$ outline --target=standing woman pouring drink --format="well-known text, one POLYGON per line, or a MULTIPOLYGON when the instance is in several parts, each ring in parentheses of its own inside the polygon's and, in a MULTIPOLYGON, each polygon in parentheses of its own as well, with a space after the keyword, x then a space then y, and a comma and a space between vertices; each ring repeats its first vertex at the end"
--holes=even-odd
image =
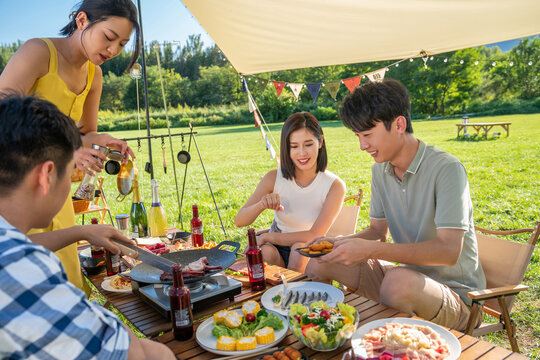
MULTIPOLYGON (((134 159, 134 154, 124 141, 119 140, 108 134, 97 134, 97 127, 99 104, 102 88, 102 72, 99 65, 116 56, 121 52, 135 29, 135 46, 133 56, 128 68, 134 64, 140 51, 139 28, 136 8, 130 0, 83 0, 76 11, 71 13, 69 23, 59 32, 64 38, 37 38, 28 40, 12 57, 0 76, 0 92, 15 92, 22 95, 33 95, 50 101, 77 123, 82 135, 83 146, 73 154, 76 167, 91 175, 96 171, 100 172, 103 166, 100 160, 107 160, 99 150, 90 149, 92 144, 120 148, 126 162, 128 153, 134 159)), ((88 288, 83 280, 75 243, 55 253, 62 262, 70 282, 88 293, 88 288)), ((67 228, 75 225, 75 217, 70 195, 61 210, 55 217, 49 227, 42 229, 32 229, 29 233, 31 239, 46 239, 49 231, 67 228)))

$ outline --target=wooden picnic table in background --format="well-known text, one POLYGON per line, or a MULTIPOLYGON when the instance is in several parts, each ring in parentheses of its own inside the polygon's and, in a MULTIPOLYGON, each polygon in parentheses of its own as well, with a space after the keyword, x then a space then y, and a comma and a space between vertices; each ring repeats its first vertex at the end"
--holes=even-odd
MULTIPOLYGON (((104 306, 112 305, 129 321, 146 336, 162 343, 169 347, 178 359, 187 360, 207 360, 221 357, 222 356, 208 352, 199 346, 195 339, 195 334, 189 341, 176 341, 173 336, 170 322, 139 297, 131 293, 115 293, 106 291, 101 288, 101 284, 106 276, 105 272, 97 275, 87 277, 106 298, 107 302, 104 306), (161 333, 165 333, 157 337, 161 333)), ((460 359, 468 359, 491 360, 500 359, 513 360, 528 359, 522 355, 454 330, 450 330, 458 339, 462 348, 460 359)), ((377 319, 393 317, 409 317, 411 316, 353 293, 345 292, 345 303, 355 307, 359 314, 360 321, 359 326, 377 319)), ((264 291, 253 292, 249 286, 242 288, 242 292, 234 298, 234 304, 227 300, 221 301, 208 308, 194 312, 195 324, 195 330, 207 317, 220 310, 231 307, 238 308, 247 300, 254 300, 259 302, 264 291)), ((291 346, 297 349, 313 360, 331 359, 340 360, 351 347, 350 341, 340 348, 329 352, 318 352, 305 347, 289 330, 287 336, 277 345, 278 347, 291 346)), ((282 273, 284 274, 288 282, 308 280, 305 275, 291 270, 283 269, 282 273)), ((261 355, 254 355, 253 358, 257 358, 261 355)))
POLYGON ((476 131, 478 135, 481 129, 485 130, 484 131, 484 138, 487 139, 488 133, 494 126, 501 126, 506 132, 508 138, 509 134, 509 127, 511 124, 511 122, 493 122, 489 123, 464 123, 456 124, 457 128, 457 137, 459 138, 460 133, 463 129, 464 134, 467 127, 473 127, 476 131))

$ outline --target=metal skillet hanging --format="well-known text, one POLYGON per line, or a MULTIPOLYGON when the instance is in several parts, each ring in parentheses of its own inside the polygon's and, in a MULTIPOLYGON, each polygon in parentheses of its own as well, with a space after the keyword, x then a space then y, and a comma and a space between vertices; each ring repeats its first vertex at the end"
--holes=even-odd
POLYGON ((188 151, 185 150, 184 136, 182 135, 181 139, 182 145, 182 150, 177 154, 177 158, 180 163, 185 164, 189 163, 191 157, 188 151))
MULTIPOLYGON (((218 272, 222 271, 232 265, 236 259, 235 255, 241 244, 236 242, 225 240, 220 243, 215 247, 211 249, 207 249, 187 250, 163 254, 161 256, 185 267, 190 263, 198 260, 202 257, 206 257, 210 266, 221 266, 221 270, 205 272, 205 276, 192 276, 184 278, 184 283, 191 283, 199 281, 218 272), (228 251, 221 248, 225 245, 234 247, 234 251, 228 251)), ((141 283, 157 284, 164 283, 170 283, 173 281, 162 281, 160 277, 163 271, 144 263, 140 263, 133 268, 129 274, 131 279, 141 283)))

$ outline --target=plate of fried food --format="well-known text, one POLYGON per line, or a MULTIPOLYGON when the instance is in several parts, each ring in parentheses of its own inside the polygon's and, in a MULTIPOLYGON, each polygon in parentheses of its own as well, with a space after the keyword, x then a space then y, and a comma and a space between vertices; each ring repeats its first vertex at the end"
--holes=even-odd
POLYGON ((316 243, 312 244, 305 248, 302 248, 296 249, 297 252, 304 256, 313 258, 322 256, 332 251, 333 249, 333 244, 325 240, 318 243, 316 243))
POLYGON ((125 278, 118 275, 106 278, 102 283, 101 286, 104 290, 112 292, 124 293, 128 293, 132 292, 131 281, 125 278))

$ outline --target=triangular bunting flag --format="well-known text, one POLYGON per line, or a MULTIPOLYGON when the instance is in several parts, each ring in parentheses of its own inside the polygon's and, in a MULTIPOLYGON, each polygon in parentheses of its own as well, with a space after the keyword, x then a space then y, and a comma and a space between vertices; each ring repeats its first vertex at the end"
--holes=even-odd
POLYGON ((248 88, 248 87, 245 77, 242 77, 242 90, 245 92, 249 91, 248 88))
POLYGON ((303 83, 288 83, 288 85, 290 88, 297 101, 298 101, 298 99, 300 92, 302 89, 304 85, 303 83))
POLYGON ((256 107, 252 98, 251 94, 248 91, 248 102, 249 110, 250 112, 254 112, 256 109, 256 107))
POLYGON ((386 70, 386 66, 385 68, 379 70, 366 74, 370 81, 375 82, 381 81, 384 79, 386 70))
POLYGON ((255 123, 255 127, 257 127, 261 125, 261 122, 257 111, 254 112, 255 123))
POLYGON ((340 80, 338 80, 334 81, 328 82, 324 84, 331 97, 335 100, 340 86, 341 82, 340 80))
POLYGON ((313 102, 315 102, 318 95, 319 94, 322 83, 315 83, 311 84, 306 84, 306 87, 308 90, 313 99, 313 102))
POLYGON ((273 81, 274 86, 276 90, 278 98, 281 95, 282 91, 286 84, 285 82, 273 81))
POLYGON ((354 92, 355 88, 360 84, 361 79, 361 75, 358 76, 349 78, 348 79, 344 79, 342 80, 351 93, 354 92))
POLYGON ((264 91, 265 90, 267 86, 268 80, 260 78, 257 80, 259 80, 259 84, 261 91, 264 91))

